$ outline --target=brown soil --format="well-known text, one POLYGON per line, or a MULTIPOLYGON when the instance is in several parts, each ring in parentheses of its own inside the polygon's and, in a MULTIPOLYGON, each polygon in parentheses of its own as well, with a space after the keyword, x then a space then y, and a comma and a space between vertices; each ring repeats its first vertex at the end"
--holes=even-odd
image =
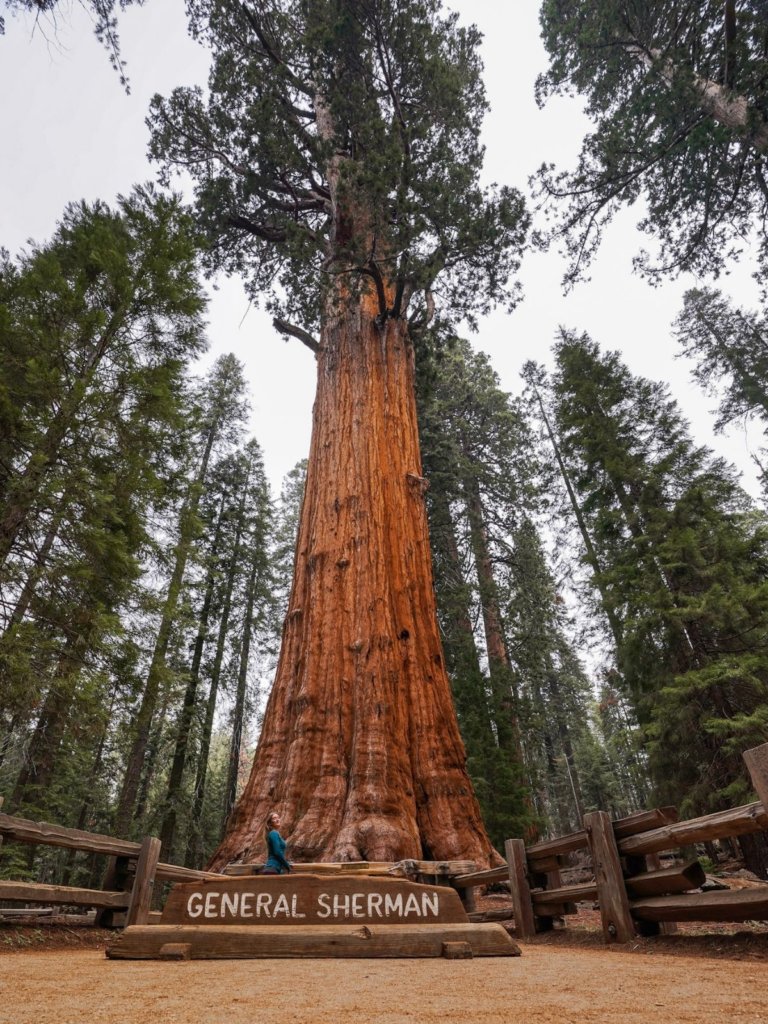
MULTIPOLYGON (((367 1024, 481 1024, 644 1024, 653 1019, 669 1024, 719 1024, 723 1022, 768 1023, 764 973, 768 954, 768 925, 680 925, 678 935, 636 940, 626 946, 604 945, 598 912, 582 904, 576 917, 568 917, 566 926, 521 944, 523 957, 456 961, 434 960, 267 960, 170 963, 107 961, 103 950, 115 933, 93 928, 44 924, 0 926, 0 973, 0 1024, 245 1024, 367 1024)), ((489 894, 479 899, 479 910, 499 909, 509 902, 508 894, 489 894)))
POLYGON ((576 1024, 644 1024, 654 1019, 674 1024, 712 1024, 723 1021, 765 1024, 764 964, 682 958, 640 957, 623 950, 555 948, 547 944, 525 943, 522 957, 467 960, 377 960, 227 961, 175 963, 108 961, 100 950, 74 949, 5 956, 0 971, 0 1024, 192 1024, 272 1024, 276 1021, 298 1024, 447 1024, 576 1024))

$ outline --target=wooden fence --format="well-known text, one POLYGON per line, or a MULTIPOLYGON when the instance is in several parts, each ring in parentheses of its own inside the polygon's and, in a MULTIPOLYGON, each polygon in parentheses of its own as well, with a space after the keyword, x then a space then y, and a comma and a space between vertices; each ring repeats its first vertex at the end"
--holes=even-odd
MULTIPOLYGON (((768 888, 691 893, 704 882, 704 872, 697 860, 662 869, 658 854, 697 844, 768 830, 768 743, 743 754, 759 799, 755 803, 680 822, 673 807, 640 812, 615 821, 602 811, 587 813, 582 830, 526 847, 520 838, 505 842, 506 865, 476 872, 467 861, 336 864, 296 864, 296 871, 329 874, 402 875, 426 882, 457 887, 473 920, 497 918, 474 912, 473 889, 506 880, 511 889, 512 909, 502 915, 514 918, 517 935, 524 939, 551 927, 554 919, 575 913, 577 901, 598 901, 606 941, 626 942, 638 934, 669 932, 678 921, 736 921, 768 919, 768 888), (589 850, 595 879, 586 883, 563 885, 561 873, 571 852, 589 850)), ((140 843, 0 814, 0 838, 31 844, 48 845, 109 856, 110 862, 103 890, 0 880, 0 901, 96 907, 102 924, 147 924, 155 880, 179 882, 218 878, 222 875, 159 862, 160 840, 150 836, 140 843)), ((260 864, 230 865, 225 874, 252 874, 260 864)))
POLYGON ((148 921, 153 888, 156 880, 169 881, 193 881, 220 876, 179 866, 159 862, 160 840, 149 836, 139 843, 103 835, 15 817, 0 813, 0 838, 33 845, 45 845, 108 856, 110 860, 105 879, 105 889, 96 890, 75 887, 15 881, 0 881, 0 900, 97 908, 99 924, 142 924, 148 921))
POLYGON ((461 889, 508 880, 512 897, 512 912, 518 937, 525 938, 552 927, 553 919, 577 912, 575 902, 597 900, 606 941, 627 942, 639 934, 650 935, 673 930, 675 922, 768 920, 768 885, 761 889, 690 892, 705 883, 704 871, 696 859, 671 868, 661 868, 658 854, 706 842, 768 830, 768 743, 743 754, 760 801, 680 822, 674 808, 663 808, 612 821, 607 813, 598 811, 585 815, 583 830, 527 847, 519 838, 505 842, 506 866, 457 876, 451 881, 461 889), (590 852, 595 880, 563 887, 560 874, 569 853, 584 849, 590 852))

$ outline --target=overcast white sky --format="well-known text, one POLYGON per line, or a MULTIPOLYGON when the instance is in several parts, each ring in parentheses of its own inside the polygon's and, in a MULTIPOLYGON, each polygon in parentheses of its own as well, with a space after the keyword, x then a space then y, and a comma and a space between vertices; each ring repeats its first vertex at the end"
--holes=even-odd
MULTIPOLYGON (((7 18, 6 36, 0 39, 0 244, 16 253, 30 237, 40 241, 50 236, 66 202, 82 198, 107 200, 154 175, 146 159, 147 133, 144 120, 151 96, 179 85, 206 81, 207 54, 187 38, 182 0, 148 0, 145 8, 128 11, 121 19, 121 39, 133 93, 126 97, 78 2, 64 0, 57 26, 42 21, 35 29, 29 17, 7 18)), ((564 267, 556 254, 528 254, 521 272, 526 299, 511 316, 497 312, 485 320, 472 343, 489 354, 506 390, 519 392, 519 368, 528 358, 549 362, 549 349, 559 324, 589 332, 603 346, 620 349, 633 372, 668 381, 692 423, 698 440, 712 445, 745 470, 744 485, 756 492, 747 439, 741 430, 726 438, 714 438, 709 410, 714 404, 690 383, 688 366, 677 355, 670 328, 691 277, 655 289, 632 274, 631 259, 644 240, 634 230, 642 212, 629 210, 611 227, 589 282, 565 297, 559 287, 564 267)), ((537 24, 538 0, 456 0, 450 5, 481 28, 491 111, 485 130, 487 179, 527 189, 527 177, 545 160, 571 167, 587 125, 577 100, 559 100, 540 112, 532 99, 534 80, 547 64, 537 24)), ((222 279, 212 297, 209 334, 212 355, 231 350, 244 362, 253 392, 253 430, 264 450, 268 471, 275 484, 308 450, 314 371, 313 355, 297 341, 283 342, 264 314, 249 308, 239 283, 222 279)), ((744 305, 757 305, 757 296, 748 265, 742 263, 721 285, 744 305)))

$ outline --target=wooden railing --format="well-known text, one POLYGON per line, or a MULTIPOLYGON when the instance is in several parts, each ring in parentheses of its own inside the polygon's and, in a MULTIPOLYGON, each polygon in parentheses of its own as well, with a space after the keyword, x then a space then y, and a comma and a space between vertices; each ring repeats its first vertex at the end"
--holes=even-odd
MULTIPOLYGON (((524 939, 552 927, 553 919, 577 913, 576 902, 597 900, 607 941, 628 941, 636 935, 673 931, 675 921, 736 921, 768 919, 768 889, 704 892, 690 892, 704 883, 704 872, 697 860, 662 869, 658 854, 701 843, 768 830, 768 743, 743 754, 759 799, 754 803, 681 822, 672 806, 641 812, 616 820, 600 810, 586 815, 582 830, 526 847, 522 839, 508 839, 505 845, 506 865, 478 871, 467 861, 377 863, 295 865, 297 871, 328 874, 400 875, 435 884, 450 884, 458 889, 472 918, 514 917, 517 934, 524 939), (474 914, 473 889, 503 880, 509 882, 513 909, 484 915, 474 914), (564 886, 561 875, 570 853, 585 849, 591 854, 594 881, 564 886)), ((155 880, 182 882, 221 878, 222 875, 159 862, 160 840, 150 836, 140 843, 0 814, 0 838, 28 844, 48 845, 111 857, 104 890, 14 881, 0 881, 0 900, 93 907, 100 911, 100 923, 127 924, 147 923, 155 880), (128 867, 135 862, 132 884, 128 867)), ((238 875, 256 872, 261 864, 231 865, 224 873, 238 875)))
POLYGON ((768 888, 691 893, 705 882, 704 871, 697 860, 662 869, 658 854, 713 840, 735 837, 768 830, 768 743, 743 754, 760 801, 680 822, 674 808, 667 807, 612 821, 606 812, 593 812, 585 816, 583 830, 527 847, 521 839, 510 839, 505 843, 506 866, 456 876, 452 883, 462 889, 503 881, 509 881, 516 932, 522 939, 552 927, 553 919, 576 913, 576 902, 597 900, 606 940, 625 942, 640 934, 649 935, 672 931, 677 921, 739 921, 768 919, 768 888), (575 885, 562 885, 560 873, 570 853, 586 848, 591 856, 595 880, 575 885))
POLYGON ((100 923, 108 924, 117 923, 134 924, 147 923, 155 880, 182 882, 221 877, 211 873, 159 862, 160 840, 149 836, 140 843, 11 816, 0 813, 0 838, 27 844, 51 846, 95 854, 106 855, 112 859, 107 872, 107 888, 102 890, 16 881, 0 881, 0 900, 97 908, 100 923), (131 884, 129 866, 134 862, 135 870, 131 884), (114 915, 125 912, 125 917, 117 920, 114 915))

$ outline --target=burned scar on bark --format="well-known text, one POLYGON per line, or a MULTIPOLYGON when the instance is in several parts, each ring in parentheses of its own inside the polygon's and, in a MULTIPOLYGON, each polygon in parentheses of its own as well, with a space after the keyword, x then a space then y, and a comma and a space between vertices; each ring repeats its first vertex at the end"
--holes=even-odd
POLYGON ((429 487, 429 482, 427 478, 418 475, 407 471, 406 476, 408 481, 414 488, 418 490, 421 495, 424 495, 429 487))

